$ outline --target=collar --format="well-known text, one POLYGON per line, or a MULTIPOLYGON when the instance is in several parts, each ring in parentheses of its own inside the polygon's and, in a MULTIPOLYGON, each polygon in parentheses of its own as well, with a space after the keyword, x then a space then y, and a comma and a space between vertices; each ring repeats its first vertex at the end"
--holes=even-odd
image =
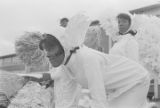
POLYGON ((137 31, 130 30, 124 33, 120 33, 119 31, 119 35, 123 35, 130 34, 133 36, 135 36, 137 33, 137 31))
POLYGON ((81 48, 78 46, 76 47, 74 47, 71 51, 70 49, 69 54, 64 61, 64 65, 67 65, 72 55, 72 54, 76 53, 77 50, 81 48))

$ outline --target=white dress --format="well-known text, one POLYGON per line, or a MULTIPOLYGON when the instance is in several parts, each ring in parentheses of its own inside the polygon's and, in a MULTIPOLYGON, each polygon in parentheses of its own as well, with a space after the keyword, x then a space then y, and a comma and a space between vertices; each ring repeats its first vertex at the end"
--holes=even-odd
POLYGON ((121 36, 121 38, 118 42, 114 44, 112 48, 111 48, 109 53, 115 55, 120 55, 136 61, 138 62, 139 60, 139 46, 137 41, 134 36, 130 35, 131 34, 128 34, 121 36))
POLYGON ((75 80, 84 88, 86 88, 90 90, 91 96, 91 108, 147 108, 146 103, 145 104, 149 85, 149 80, 148 73, 142 66, 135 62, 124 57, 120 56, 109 55, 105 54, 84 46, 82 46, 77 52, 76 54, 73 54, 67 66, 71 76, 75 77, 75 80))

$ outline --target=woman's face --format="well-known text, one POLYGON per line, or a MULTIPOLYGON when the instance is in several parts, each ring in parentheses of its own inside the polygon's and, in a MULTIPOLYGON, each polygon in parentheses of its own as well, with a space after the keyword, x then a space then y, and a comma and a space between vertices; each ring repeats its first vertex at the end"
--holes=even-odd
POLYGON ((129 20, 122 18, 118 18, 118 22, 119 32, 123 34, 123 33, 127 32, 128 28, 129 30, 130 24, 129 20))
POLYGON ((52 65, 54 67, 58 67, 59 66, 63 63, 65 55, 63 55, 65 54, 59 51, 59 47, 57 46, 53 47, 55 48, 49 50, 45 50, 47 55, 47 57, 52 65))

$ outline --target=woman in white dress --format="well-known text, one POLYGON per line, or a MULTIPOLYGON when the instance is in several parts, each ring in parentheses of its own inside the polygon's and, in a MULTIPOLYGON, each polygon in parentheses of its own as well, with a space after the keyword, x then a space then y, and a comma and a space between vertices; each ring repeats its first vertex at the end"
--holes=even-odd
POLYGON ((131 28, 132 21, 130 15, 125 13, 122 13, 117 16, 118 24, 119 32, 119 36, 116 37, 119 38, 117 41, 110 50, 110 52, 108 53, 115 55, 120 55, 136 61, 138 62, 139 60, 139 46, 137 40, 135 39, 136 31, 133 31, 131 28))
MULTIPOLYGON (((84 15, 78 15, 73 17, 70 21, 66 31, 66 37, 63 41, 56 38, 55 36, 47 34, 44 39, 40 43, 40 48, 46 52, 47 56, 53 67, 61 67, 67 70, 67 74, 76 82, 84 88, 89 89, 91 94, 91 99, 90 104, 91 108, 147 108, 146 98, 148 90, 149 84, 149 79, 148 72, 140 65, 133 61, 121 56, 112 55, 108 55, 97 51, 82 45, 87 30, 89 25, 89 21, 87 19, 84 15)), ((54 74, 53 76, 52 78, 54 78, 54 74)))

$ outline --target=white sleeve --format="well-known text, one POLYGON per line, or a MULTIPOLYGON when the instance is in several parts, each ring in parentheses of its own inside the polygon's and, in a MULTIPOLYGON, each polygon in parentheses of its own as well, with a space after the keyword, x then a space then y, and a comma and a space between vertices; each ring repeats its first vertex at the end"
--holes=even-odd
POLYGON ((128 41, 125 47, 126 47, 126 51, 125 49, 126 53, 127 58, 129 58, 137 62, 139 61, 139 49, 138 42, 136 40, 132 39, 128 41))
POLYGON ((102 74, 102 72, 99 61, 90 57, 88 58, 87 58, 83 61, 85 62, 84 65, 85 75, 87 79, 88 83, 88 87, 90 91, 91 95, 91 108, 106 108, 107 106, 107 102, 105 89, 104 82, 102 74))

